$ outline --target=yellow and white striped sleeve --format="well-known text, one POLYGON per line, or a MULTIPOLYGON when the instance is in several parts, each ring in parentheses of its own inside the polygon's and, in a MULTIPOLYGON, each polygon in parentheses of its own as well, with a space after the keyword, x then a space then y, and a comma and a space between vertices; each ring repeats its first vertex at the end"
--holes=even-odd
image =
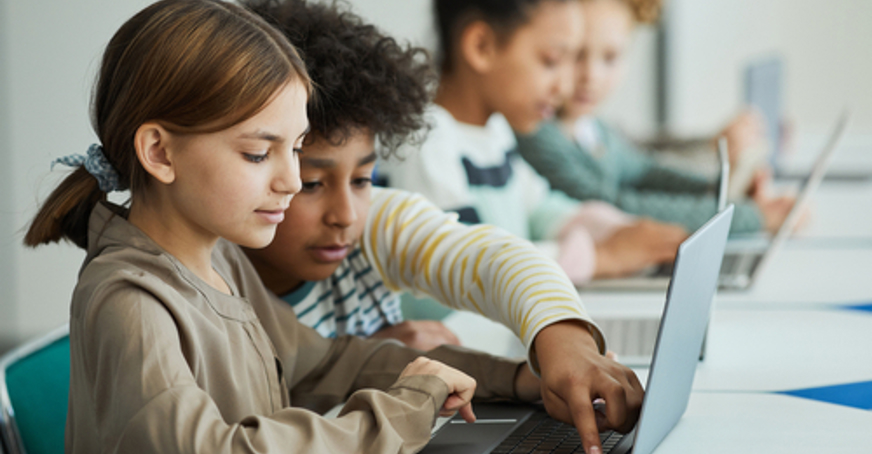
POLYGON ((575 288, 561 268, 529 242, 491 225, 466 225, 458 222, 456 214, 444 212, 419 194, 393 189, 373 188, 372 203, 362 241, 363 252, 379 273, 390 290, 425 294, 450 307, 477 312, 512 329, 530 351, 533 340, 540 330, 550 324, 565 320, 580 320, 588 323, 601 351, 605 351, 605 342, 599 329, 586 313, 575 288))

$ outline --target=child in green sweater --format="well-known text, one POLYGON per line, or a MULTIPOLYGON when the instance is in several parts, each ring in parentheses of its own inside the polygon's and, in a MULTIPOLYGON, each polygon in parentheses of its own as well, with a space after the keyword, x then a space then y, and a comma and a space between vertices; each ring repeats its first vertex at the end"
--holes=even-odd
MULTIPOLYGON (((624 57, 636 24, 653 21, 659 12, 660 0, 583 0, 585 23, 583 45, 576 64, 575 87, 573 95, 566 100, 556 120, 547 122, 533 134, 519 134, 518 150, 527 162, 550 182, 551 186, 578 200, 596 199, 608 202, 628 213, 650 217, 667 222, 677 223, 692 231, 704 224, 716 211, 717 205, 713 182, 703 176, 660 165, 616 130, 595 116, 597 110, 614 90, 622 76, 625 64, 624 57)), ((737 202, 732 232, 751 232, 764 229, 774 232, 780 226, 793 204, 793 197, 772 198, 765 193, 765 175, 760 173, 749 191, 750 200, 737 202)), ((758 119, 753 113, 743 113, 724 130, 733 158, 757 145, 762 135, 758 119)))

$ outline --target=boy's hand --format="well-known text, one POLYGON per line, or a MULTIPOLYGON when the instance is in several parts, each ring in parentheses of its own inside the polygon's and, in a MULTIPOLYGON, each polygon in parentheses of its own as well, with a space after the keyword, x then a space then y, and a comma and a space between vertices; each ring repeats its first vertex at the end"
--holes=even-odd
POLYGON ((642 219, 631 225, 621 228, 604 241, 596 245, 596 270, 594 274, 594 278, 617 277, 629 274, 657 264, 672 261, 681 242, 685 240, 688 235, 684 228, 677 225, 663 223, 647 219, 642 219))
POLYGON ((445 325, 438 321, 424 320, 418 321, 405 321, 396 325, 387 326, 376 332, 370 337, 383 339, 390 338, 399 340, 409 347, 424 351, 428 351, 445 344, 456 345, 460 345, 460 342, 456 335, 448 329, 445 325))
POLYGON ((449 389, 449 394, 439 413, 440 416, 450 416, 459 411, 464 420, 470 423, 474 422, 476 418, 473 412, 471 402, 476 386, 476 381, 471 377, 458 370, 438 361, 423 357, 418 357, 406 366, 401 374, 400 378, 408 376, 421 375, 433 375, 445 382, 449 389))
POLYGON ((623 433, 629 432, 636 424, 641 408, 644 392, 641 384, 632 370, 601 355, 589 331, 583 323, 575 321, 557 322, 543 329, 534 340, 536 353, 542 377, 541 392, 546 409, 552 417, 574 425, 578 429, 586 454, 602 454, 599 435, 600 430, 616 430, 623 433), (602 414, 594 410, 594 400, 602 398, 605 402, 605 410, 602 414))

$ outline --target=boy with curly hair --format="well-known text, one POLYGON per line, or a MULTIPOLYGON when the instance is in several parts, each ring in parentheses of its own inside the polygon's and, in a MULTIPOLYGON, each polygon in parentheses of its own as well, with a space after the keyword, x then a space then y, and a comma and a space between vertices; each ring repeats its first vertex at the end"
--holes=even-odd
MULTIPOLYGON (((477 312, 510 327, 528 348, 531 369, 541 373, 541 392, 564 403, 561 420, 583 419, 587 427, 596 427, 591 395, 600 396, 613 403, 609 411, 610 426, 626 429, 636 423, 643 392, 634 372, 602 355, 606 351, 602 335, 583 307, 574 287, 560 267, 528 242, 490 225, 464 225, 419 195, 397 190, 371 187, 377 148, 385 158, 425 127, 424 112, 429 101, 432 73, 423 50, 401 46, 345 9, 303 0, 248 0, 248 6, 279 28, 302 53, 318 92, 308 111, 311 130, 304 142, 301 157, 302 191, 296 195, 270 247, 246 252, 268 288, 295 308, 300 320, 327 336, 347 334, 376 335, 401 322, 396 291, 408 291, 431 297, 448 306, 477 312)), ((520 368, 517 376, 538 381, 527 368, 520 368)))

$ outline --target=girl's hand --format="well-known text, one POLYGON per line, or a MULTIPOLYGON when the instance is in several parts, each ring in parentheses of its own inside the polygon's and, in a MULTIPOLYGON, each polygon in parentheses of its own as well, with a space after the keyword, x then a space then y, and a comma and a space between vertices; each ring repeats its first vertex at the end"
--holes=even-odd
POLYGON ((686 230, 679 225, 663 223, 643 218, 632 225, 619 229, 611 236, 602 242, 596 245, 596 265, 595 278, 619 277, 641 270, 649 266, 672 261, 680 244, 689 236, 686 230))
POLYGON ((520 400, 526 402, 534 402, 541 399, 541 383, 538 377, 535 376, 526 363, 519 366, 515 379, 514 388, 516 397, 520 400))
POLYGON ((765 132, 766 122, 762 115, 755 110, 750 109, 744 111, 734 118, 721 132, 718 137, 723 136, 727 139, 727 143, 731 166, 735 167, 738 163, 739 159, 743 152, 754 147, 764 146, 766 139, 765 132))
POLYGON ((477 384, 474 379, 460 371, 435 360, 424 357, 419 357, 409 363, 400 375, 400 378, 408 376, 423 375, 433 375, 439 378, 448 385, 449 395, 439 412, 439 416, 450 416, 459 411, 464 420, 470 423, 474 422, 476 418, 473 412, 471 402, 477 384))

